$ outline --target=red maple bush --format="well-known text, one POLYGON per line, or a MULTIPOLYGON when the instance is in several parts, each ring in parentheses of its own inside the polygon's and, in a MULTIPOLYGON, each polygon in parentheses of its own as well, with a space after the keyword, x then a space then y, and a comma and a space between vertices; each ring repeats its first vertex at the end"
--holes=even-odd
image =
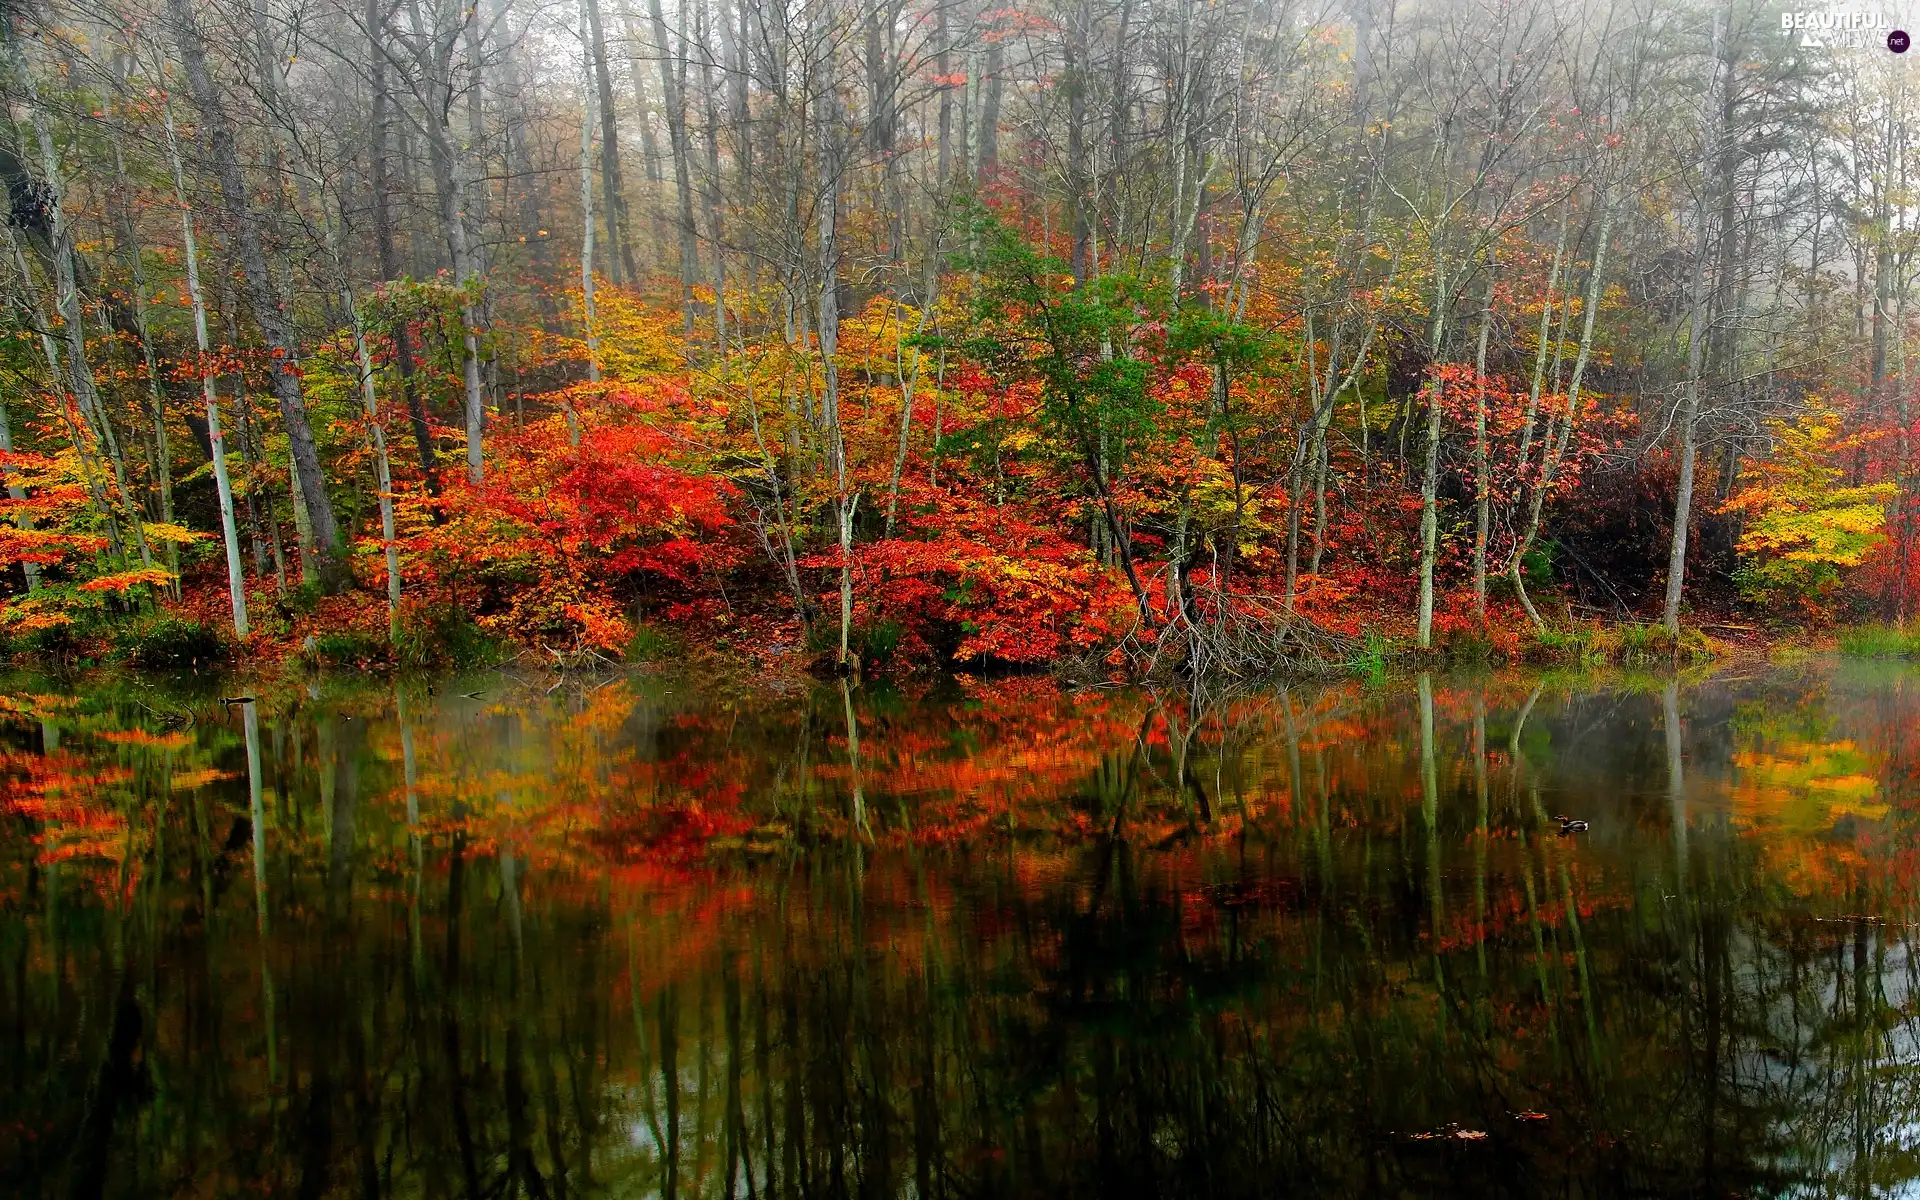
POLYGON ((739 553, 731 538, 733 485, 723 476, 702 471, 692 448, 691 406, 681 388, 664 383, 649 387, 576 387, 562 397, 581 427, 574 445, 566 418, 558 415, 504 431, 490 446, 487 473, 480 484, 451 483, 440 503, 416 496, 410 522, 416 531, 403 542, 409 573, 468 609, 483 629, 513 640, 574 649, 622 650, 632 633, 625 615, 637 606, 673 610, 693 603, 701 575, 731 564, 739 553))

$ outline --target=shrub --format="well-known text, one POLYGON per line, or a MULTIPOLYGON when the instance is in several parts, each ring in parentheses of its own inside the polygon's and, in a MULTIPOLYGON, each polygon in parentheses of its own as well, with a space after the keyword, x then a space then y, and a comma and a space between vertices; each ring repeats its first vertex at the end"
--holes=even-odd
POLYGON ((1588 632, 1577 627, 1564 630, 1549 628, 1537 632, 1525 655, 1531 661, 1584 664, 1589 661, 1592 647, 1588 632))
POLYGON ((453 604, 426 602, 416 597, 402 600, 399 612, 398 632, 393 644, 393 655, 401 665, 412 667, 447 666, 461 668, 483 665, 498 658, 498 646, 474 622, 466 611, 453 604))
POLYGON ((901 623, 891 619, 882 619, 857 627, 850 631, 850 645, 858 654, 863 664, 870 666, 884 665, 893 657, 902 642, 905 632, 901 623))
POLYGON ((1353 659, 1348 662, 1347 667, 1350 672, 1376 683, 1386 678, 1389 661, 1392 651, 1387 640, 1373 630, 1366 630, 1364 636, 1364 643, 1353 659))
POLYGON ((348 631, 325 633, 309 639, 305 653, 315 661, 335 665, 363 666, 388 660, 391 649, 384 641, 364 634, 348 631))
POLYGON ((113 656, 142 667, 183 667, 219 661, 226 657, 227 646, 217 631, 195 620, 164 613, 121 627, 113 636, 113 656))
POLYGON ((681 648, 679 640, 670 633, 655 625, 643 622, 638 625, 622 653, 623 660, 629 662, 652 662, 668 660, 676 656, 681 648))

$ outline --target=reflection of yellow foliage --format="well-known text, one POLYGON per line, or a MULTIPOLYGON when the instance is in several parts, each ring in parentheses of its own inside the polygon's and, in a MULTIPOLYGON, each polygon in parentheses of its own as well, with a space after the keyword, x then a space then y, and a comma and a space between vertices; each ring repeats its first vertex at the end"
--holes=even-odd
POLYGON ((226 780, 240 778, 239 773, 214 769, 175 773, 169 781, 174 791, 188 791, 206 787, 214 783, 226 780))
POLYGON ((1830 828, 1842 815, 1871 816, 1874 820, 1885 814, 1887 806, 1870 802, 1879 790, 1878 781, 1864 770, 1867 760, 1852 741, 1815 742, 1790 738, 1772 742, 1768 751, 1750 749, 1736 752, 1733 761, 1739 775, 1734 794, 1736 805, 1752 825, 1772 825, 1791 833, 1817 833, 1830 828))
POLYGON ((1880 785, 1867 754, 1850 740, 1822 741, 1793 736, 1766 737, 1764 750, 1751 745, 1732 756, 1736 774, 1731 796, 1737 814, 1748 835, 1761 842, 1763 857, 1793 893, 1807 896, 1832 887, 1832 874, 1858 864, 1858 854, 1843 842, 1836 845, 1830 834, 1847 818, 1877 822, 1889 816, 1890 806, 1879 801, 1880 785))

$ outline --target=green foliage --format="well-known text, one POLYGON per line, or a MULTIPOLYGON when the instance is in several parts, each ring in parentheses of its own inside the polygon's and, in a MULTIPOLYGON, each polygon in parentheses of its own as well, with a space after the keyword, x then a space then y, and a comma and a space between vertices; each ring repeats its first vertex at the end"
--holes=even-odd
POLYGON ((1532 643, 1525 648, 1524 655, 1529 661, 1592 665, 1596 660, 1592 652, 1591 637, 1585 629, 1576 626, 1565 629, 1548 628, 1536 632, 1532 643))
POLYGON ((1149 390, 1148 364, 1127 351, 1138 324, 1156 311, 1155 297, 1130 276, 1108 275, 1077 288, 1066 263, 1033 247, 1015 231, 986 216, 974 226, 979 252, 973 264, 983 280, 974 304, 983 333, 967 345, 968 353, 1006 378, 1031 374, 1041 381, 1041 420, 1052 431, 1068 440, 1088 463, 1097 460, 1104 442, 1110 464, 1119 464, 1128 445, 1149 437, 1156 429, 1162 406, 1149 390))
POLYGON ((1555 582, 1554 552, 1557 547, 1552 541, 1542 540, 1536 542, 1521 558, 1520 565, 1522 576, 1527 587, 1533 591, 1543 591, 1553 586, 1555 582))
POLYGON ((1386 677, 1392 653, 1391 644, 1375 631, 1366 630, 1363 645, 1355 657, 1346 664, 1349 672, 1375 683, 1383 681, 1386 677))
POLYGON ((1611 630, 1611 658, 1624 663, 1646 662, 1672 657, 1676 648, 1676 641, 1661 624, 1626 623, 1611 630))
POLYGON ((227 646, 217 631, 195 620, 170 614, 161 613, 118 627, 112 637, 113 656, 142 667, 184 667, 215 663, 227 657, 227 646))

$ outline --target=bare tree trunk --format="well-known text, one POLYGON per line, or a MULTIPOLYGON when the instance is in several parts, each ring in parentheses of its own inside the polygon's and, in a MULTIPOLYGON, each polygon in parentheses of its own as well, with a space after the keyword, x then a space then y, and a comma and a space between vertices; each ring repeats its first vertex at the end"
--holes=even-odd
POLYGON ((1091 19, 1083 2, 1074 13, 1071 27, 1064 32, 1063 48, 1064 60, 1061 82, 1066 101, 1067 184, 1072 234, 1071 267, 1076 286, 1084 286, 1089 279, 1092 229, 1089 211, 1087 155, 1085 144, 1086 98, 1091 73, 1084 33, 1085 26, 1091 19))
MULTIPOLYGON (((1698 448, 1698 422, 1701 378, 1705 367, 1704 352, 1709 326, 1706 262, 1711 239, 1704 187, 1695 206, 1696 242, 1690 293, 1688 376, 1676 418, 1680 439, 1680 459, 1662 621, 1668 634, 1678 637, 1698 448)), ((1719 97, 1722 83, 1722 15, 1714 13, 1713 95, 1719 97)), ((1719 104, 1710 104, 1716 119, 1708 137, 1709 153, 1717 158, 1725 130, 1719 127, 1719 104)), ((1731 230, 1720 229, 1720 237, 1731 237, 1731 230)), ((1731 188, 1730 175, 1722 184, 1731 188)))
POLYGON ((949 5, 941 3, 934 6, 935 71, 939 79, 937 90, 936 149, 936 191, 944 197, 952 163, 952 116, 951 43, 947 21, 949 5))
POLYGON ((1571 205, 1570 201, 1562 203, 1558 235, 1544 292, 1537 338, 1536 357, 1527 406, 1522 426, 1517 460, 1522 469, 1529 463, 1539 406, 1543 391, 1548 358, 1549 338, 1566 249, 1571 205))
POLYGON ((684 89, 686 63, 685 40, 685 3, 677 6, 678 37, 670 37, 660 0, 648 0, 662 82, 678 203, 680 271, 683 317, 683 334, 690 345, 694 335, 693 287, 698 267, 697 235, 692 194, 684 89))
POLYGON ((338 281, 340 301, 347 314, 355 350, 361 396, 368 427, 369 445, 373 458, 385 564, 390 643, 400 640, 399 612, 402 587, 393 498, 391 468, 383 422, 379 410, 376 377, 363 319, 352 289, 342 227, 345 219, 344 211, 336 213, 327 196, 326 181, 321 177, 319 199, 324 230, 338 281))
MULTIPOLYGON (((849 661, 852 606, 852 556, 853 520, 860 498, 857 492, 850 492, 847 459, 842 422, 837 354, 839 249, 837 215, 843 171, 838 101, 828 82, 816 102, 820 110, 819 290, 818 295, 819 341, 824 373, 823 418, 828 438, 829 467, 833 473, 840 565, 840 626, 836 664, 842 669, 858 670, 858 664, 849 661)), ((830 46, 823 56, 822 66, 831 66, 830 46)))
MULTIPOLYGON (((551 236, 541 220, 541 178, 534 163, 527 133, 528 117, 524 86, 514 54, 515 39, 510 20, 510 0, 492 0, 490 21, 496 32, 497 94, 501 111, 501 131, 505 141, 503 195, 517 205, 520 234, 529 250, 529 265, 534 277, 543 284, 555 277, 551 252, 551 236)), ((557 332, 558 309, 548 288, 535 289, 535 300, 543 330, 557 332)), ((369 13, 369 28, 377 28, 377 8, 369 13)), ((376 62, 380 50, 375 46, 376 62)))
MULTIPOLYGON (((711 30, 707 28, 697 40, 702 47, 701 84, 703 93, 704 139, 706 143, 706 176, 702 190, 711 256, 711 283, 714 294, 714 347, 716 358, 724 367, 727 345, 725 290, 726 286, 725 251, 720 210, 720 190, 721 186, 720 149, 719 90, 715 84, 712 55, 710 51, 711 30)), ((712 10, 702 4, 703 24, 712 10)), ((718 18, 724 23, 724 12, 718 18)))
MULTIPOLYGON (((908 453, 915 394, 922 372, 921 349, 917 343, 927 325, 937 301, 940 242, 937 233, 929 247, 923 287, 923 303, 913 336, 915 360, 910 371, 904 370, 898 360, 899 351, 896 349, 896 377, 901 378, 902 404, 899 435, 889 485, 884 537, 893 537, 899 487, 908 453)), ((896 338, 897 349, 902 339, 896 338)))
POLYGON ((91 428, 91 419, 77 413, 77 401, 70 401, 71 376, 62 364, 60 351, 52 332, 52 322, 36 296, 26 258, 9 225, 7 237, 20 287, 18 301, 25 311, 25 325, 35 331, 48 372, 48 381, 81 468, 81 474, 94 508, 105 524, 109 553, 116 559, 123 558, 125 551, 119 521, 103 480, 106 470, 98 455, 98 438, 91 428), (75 419, 77 414, 87 423, 86 430, 75 419))
POLYGON ((1486 302, 1476 349, 1475 365, 1474 456, 1476 512, 1476 525, 1473 559, 1473 577, 1475 616, 1484 626, 1488 591, 1487 555, 1491 518, 1491 475, 1488 438, 1487 353, 1493 314, 1496 281, 1494 248, 1490 243, 1488 251, 1489 270, 1486 302))
POLYGON ((983 182, 991 182, 998 171, 998 133, 1004 82, 1004 48, 999 38, 988 42, 985 54, 981 109, 978 129, 979 147, 977 162, 978 177, 983 182))
MULTIPOLYGON (((653 106, 647 86, 641 47, 645 44, 629 0, 616 0, 627 42, 627 58, 641 138, 644 176, 647 182, 648 220, 653 248, 653 260, 656 265, 664 262, 667 255, 659 193, 663 179, 662 155, 652 123, 653 106)), ((746 85, 743 76, 739 86, 746 85)))
MULTIPOLYGON (((153 426, 152 475, 159 503, 159 519, 170 526, 175 522, 171 475, 172 467, 167 425, 166 389, 160 377, 149 318, 148 285, 143 252, 134 223, 131 185, 117 128, 111 137, 116 177, 121 192, 120 233, 128 259, 130 290, 136 334, 142 352, 153 426)), ((178 543, 170 538, 164 543, 168 570, 173 577, 168 588, 176 602, 180 597, 180 569, 178 543)))
MULTIPOLYGON (((586 104, 581 128, 580 151, 581 198, 583 219, 581 269, 583 320, 590 383, 601 382, 594 271, 595 229, 593 199, 592 137, 595 122, 594 97, 591 82, 599 49, 587 42, 587 31, 583 14, 583 53, 589 86, 586 90, 586 104)), ((580 445, 581 431, 577 413, 570 402, 566 402, 566 415, 570 445, 580 445)))
MULTIPOLYGON (((1439 451, 1442 421, 1441 384, 1437 378, 1427 383, 1428 414, 1422 475, 1421 502, 1418 620, 1417 644, 1423 649, 1431 649, 1434 606, 1434 577, 1437 553, 1439 451)), ((1431 329, 1432 367, 1438 367, 1443 356, 1447 309, 1450 301, 1444 254, 1435 246, 1436 297, 1431 329)))
POLYGON ((218 175, 233 243, 250 290, 255 319, 277 359, 269 376, 288 438, 293 467, 301 479, 308 514, 314 528, 322 586, 334 592, 350 583, 350 574, 302 393, 299 338, 274 288, 260 234, 260 220, 251 203, 239 160, 233 127, 207 65, 205 44, 195 21, 190 0, 167 0, 167 11, 191 91, 202 117, 202 135, 218 175))
POLYGON ((589 30, 594 79, 590 86, 596 87, 601 129, 601 166, 611 264, 615 269, 614 283, 637 284, 638 275, 631 244, 626 197, 619 151, 618 122, 598 0, 583 0, 589 30))
MULTIPOLYGON (((462 328, 467 472, 470 484, 480 484, 484 476, 483 448, 485 397, 479 350, 482 317, 478 292, 485 286, 467 224, 470 188, 466 156, 455 137, 450 122, 453 93, 452 55, 460 30, 427 30, 418 0, 409 0, 408 7, 414 39, 420 50, 420 71, 425 118, 420 124, 429 144, 431 164, 456 283, 462 292, 462 328)), ((466 10, 463 20, 469 23, 477 18, 474 10, 466 10)))
POLYGON ((30 119, 38 144, 48 196, 46 207, 52 238, 51 268, 55 305, 61 321, 69 382, 82 417, 91 425, 131 528, 143 567, 152 568, 153 562, 141 515, 128 486, 126 466, 112 422, 101 397, 86 349, 84 315, 78 289, 80 270, 66 206, 64 178, 50 120, 40 102, 30 69, 16 46, 13 51, 25 89, 30 119))
POLYGON ((1593 261, 1583 302, 1583 328, 1568 392, 1568 411, 1556 430, 1550 422, 1545 440, 1541 476, 1532 494, 1526 529, 1516 546, 1511 570, 1516 594, 1537 630, 1545 631, 1544 622, 1525 590, 1522 562, 1538 534, 1544 502, 1556 479, 1577 418, 1581 387, 1590 356, 1597 313, 1604 290, 1604 271, 1615 211, 1615 202, 1610 193, 1602 201, 1602 211, 1593 261))
POLYGON ((192 205, 188 195, 170 102, 163 96, 166 142, 177 202, 180 206, 187 285, 194 313, 196 347, 220 516, 233 623, 236 637, 243 640, 250 635, 243 566, 235 516, 234 499, 227 468, 225 443, 217 401, 216 372, 211 358, 206 306, 201 288, 192 205))
MULTIPOLYGON (((392 281, 402 275, 394 241, 390 195, 391 191, 388 140, 392 102, 387 83, 382 0, 367 0, 366 18, 371 42, 370 77, 372 110, 369 173, 372 194, 374 230, 379 271, 383 280, 392 281)), ((437 502, 442 493, 437 455, 421 392, 416 380, 411 331, 406 320, 396 320, 391 331, 395 361, 427 492, 437 502)), ((442 515, 437 503, 432 510, 437 521, 442 515)))

